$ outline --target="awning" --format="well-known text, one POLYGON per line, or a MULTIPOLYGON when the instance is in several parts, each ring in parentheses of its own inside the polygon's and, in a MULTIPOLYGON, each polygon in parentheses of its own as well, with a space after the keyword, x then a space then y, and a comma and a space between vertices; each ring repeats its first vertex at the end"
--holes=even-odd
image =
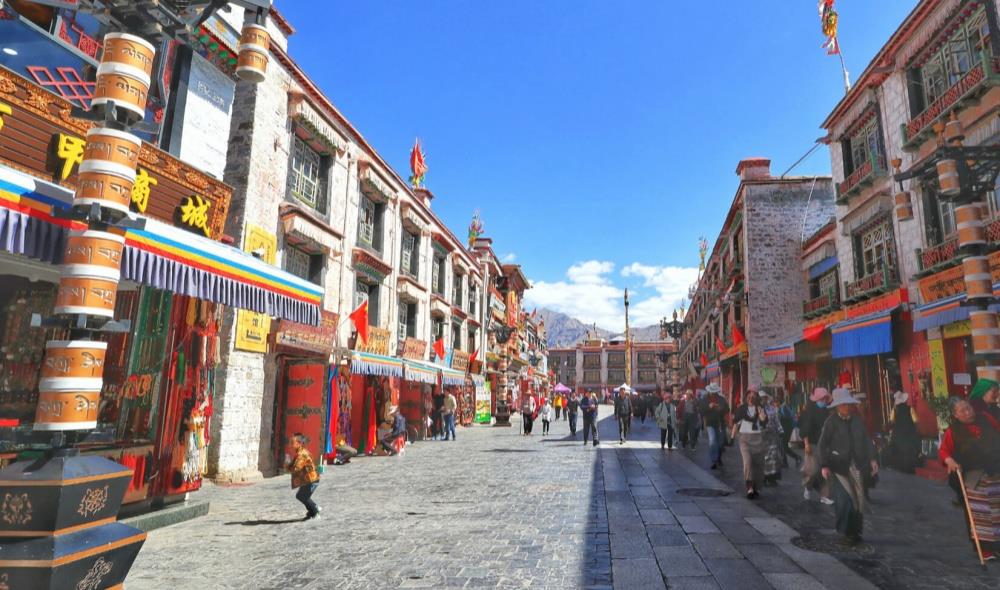
POLYGON ((464 372, 448 368, 441 367, 442 379, 442 384, 445 386, 464 386, 466 381, 466 376, 464 372))
POLYGON ((808 271, 809 275, 809 280, 814 280, 836 266, 838 263, 838 259, 835 255, 824 259, 811 266, 808 271))
POLYGON ((369 353, 355 351, 351 353, 351 374, 391 377, 403 377, 403 361, 398 358, 369 353))
POLYGON ((895 309, 890 309, 848 320, 831 326, 832 340, 832 358, 843 358, 872 355, 882 353, 891 352, 893 348, 892 329, 892 314, 895 309))
POLYGON ((805 327, 802 334, 802 340, 815 343, 817 342, 829 326, 824 323, 814 325, 805 327))
MULTIPOLYGON (((967 296, 963 293, 917 307, 913 325, 914 332, 921 331, 969 319, 970 307, 964 306, 967 296)), ((990 311, 1000 312, 1000 304, 993 304, 988 307, 990 311)), ((1000 282, 993 287, 995 295, 1000 289, 1000 282)))
POLYGON ((409 359, 403 359, 403 380, 436 385, 438 381, 438 376, 440 373, 440 368, 431 364, 409 359))
MULTIPOLYGON (((232 247, 143 216, 136 216, 147 223, 144 230, 127 229, 122 268, 123 278, 142 284, 234 307, 268 314, 273 317, 318 326, 323 289, 232 247)), ((52 211, 68 209, 73 198, 72 190, 34 178, 0 164, 0 248, 12 253, 24 255, 54 264, 61 262, 68 229, 86 229, 82 223, 52 216, 52 211)))
POLYGON ((768 364, 779 364, 795 362, 795 346, 796 342, 795 340, 766 348, 763 353, 764 357, 764 362, 768 364))

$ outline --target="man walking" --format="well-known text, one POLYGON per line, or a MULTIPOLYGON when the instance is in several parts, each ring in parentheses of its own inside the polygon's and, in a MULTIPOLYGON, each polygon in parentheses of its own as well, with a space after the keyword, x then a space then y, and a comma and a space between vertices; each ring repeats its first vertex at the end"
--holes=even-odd
POLYGON ((706 389, 707 393, 703 401, 701 411, 703 423, 709 440, 709 457, 711 461, 711 469, 717 469, 722 466, 722 453, 724 441, 724 433, 726 418, 729 412, 729 406, 720 394, 721 388, 717 383, 711 383, 706 389))
POLYGON ((615 400, 614 411, 618 420, 620 444, 624 443, 628 436, 630 428, 633 408, 632 407, 632 402, 630 393, 623 387, 618 393, 615 400))
POLYGON ((580 401, 577 393, 572 393, 568 398, 566 404, 566 411, 563 416, 568 420, 571 434, 574 438, 577 430, 577 418, 580 405, 580 401))
POLYGON ((599 446, 599 438, 597 426, 598 402, 595 392, 590 392, 584 395, 580 402, 579 407, 583 414, 583 442, 585 447, 587 443, 588 435, 592 435, 593 446, 599 446))
POLYGON ((698 432, 700 421, 698 414, 697 402, 693 392, 691 390, 687 390, 679 406, 678 412, 680 420, 680 440, 682 448, 688 448, 695 449, 697 444, 698 432))
POLYGON ((530 436, 532 432, 533 423, 536 412, 538 408, 537 403, 533 395, 529 394, 525 394, 522 403, 521 410, 522 414, 524 435, 530 436))
POLYGON ((445 397, 442 411, 442 415, 444 423, 444 441, 449 440, 449 433, 452 441, 455 441, 455 413, 457 409, 457 401, 454 395, 449 391, 445 397))

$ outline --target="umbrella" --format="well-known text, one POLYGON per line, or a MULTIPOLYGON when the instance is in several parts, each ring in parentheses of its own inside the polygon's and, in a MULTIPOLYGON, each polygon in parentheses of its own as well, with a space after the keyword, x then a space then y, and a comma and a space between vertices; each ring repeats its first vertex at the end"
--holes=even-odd
POLYGON ((553 392, 562 394, 565 393, 571 393, 572 391, 570 388, 560 382, 553 388, 553 392))

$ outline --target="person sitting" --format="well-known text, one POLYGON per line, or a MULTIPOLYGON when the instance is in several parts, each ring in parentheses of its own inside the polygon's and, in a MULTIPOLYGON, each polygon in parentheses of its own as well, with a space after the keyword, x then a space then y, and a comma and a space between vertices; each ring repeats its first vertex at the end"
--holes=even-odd
POLYGON ((383 448, 388 455, 396 455, 400 453, 405 445, 406 427, 406 420, 399 411, 397 406, 391 406, 389 412, 393 419, 392 430, 381 439, 381 444, 383 448))
MULTIPOLYGON (((945 431, 939 451, 939 456, 951 475, 948 483, 958 492, 965 495, 978 509, 972 509, 971 520, 974 522, 985 560, 995 559, 1000 547, 1000 516, 988 507, 1000 504, 1000 423, 987 414, 977 414, 969 402, 953 396, 949 402, 952 417, 949 428, 945 431), (964 481, 965 489, 961 489, 960 481, 964 481), (963 474, 962 480, 957 476, 958 471, 963 474)), ((966 511, 965 522, 968 528, 970 517, 966 511)))

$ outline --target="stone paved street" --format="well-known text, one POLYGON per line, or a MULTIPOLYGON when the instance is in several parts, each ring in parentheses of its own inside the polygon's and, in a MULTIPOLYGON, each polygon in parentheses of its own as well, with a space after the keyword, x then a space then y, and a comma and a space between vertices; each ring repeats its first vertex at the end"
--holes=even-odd
POLYGON ((605 588, 869 588, 873 587, 831 556, 799 549, 789 541, 798 533, 736 494, 726 497, 688 496, 685 489, 728 489, 680 452, 660 452, 653 422, 634 427, 633 441, 619 447, 615 421, 607 416, 600 425, 604 443, 596 449, 568 439, 566 422, 555 423, 551 437, 522 436, 514 429, 462 428, 457 442, 426 442, 411 446, 403 458, 360 458, 347 466, 329 468, 315 497, 324 508, 322 521, 300 522, 302 512, 284 476, 244 487, 208 487, 198 495, 212 502, 209 516, 152 532, 127 581, 129 590, 216 588, 605 588))

